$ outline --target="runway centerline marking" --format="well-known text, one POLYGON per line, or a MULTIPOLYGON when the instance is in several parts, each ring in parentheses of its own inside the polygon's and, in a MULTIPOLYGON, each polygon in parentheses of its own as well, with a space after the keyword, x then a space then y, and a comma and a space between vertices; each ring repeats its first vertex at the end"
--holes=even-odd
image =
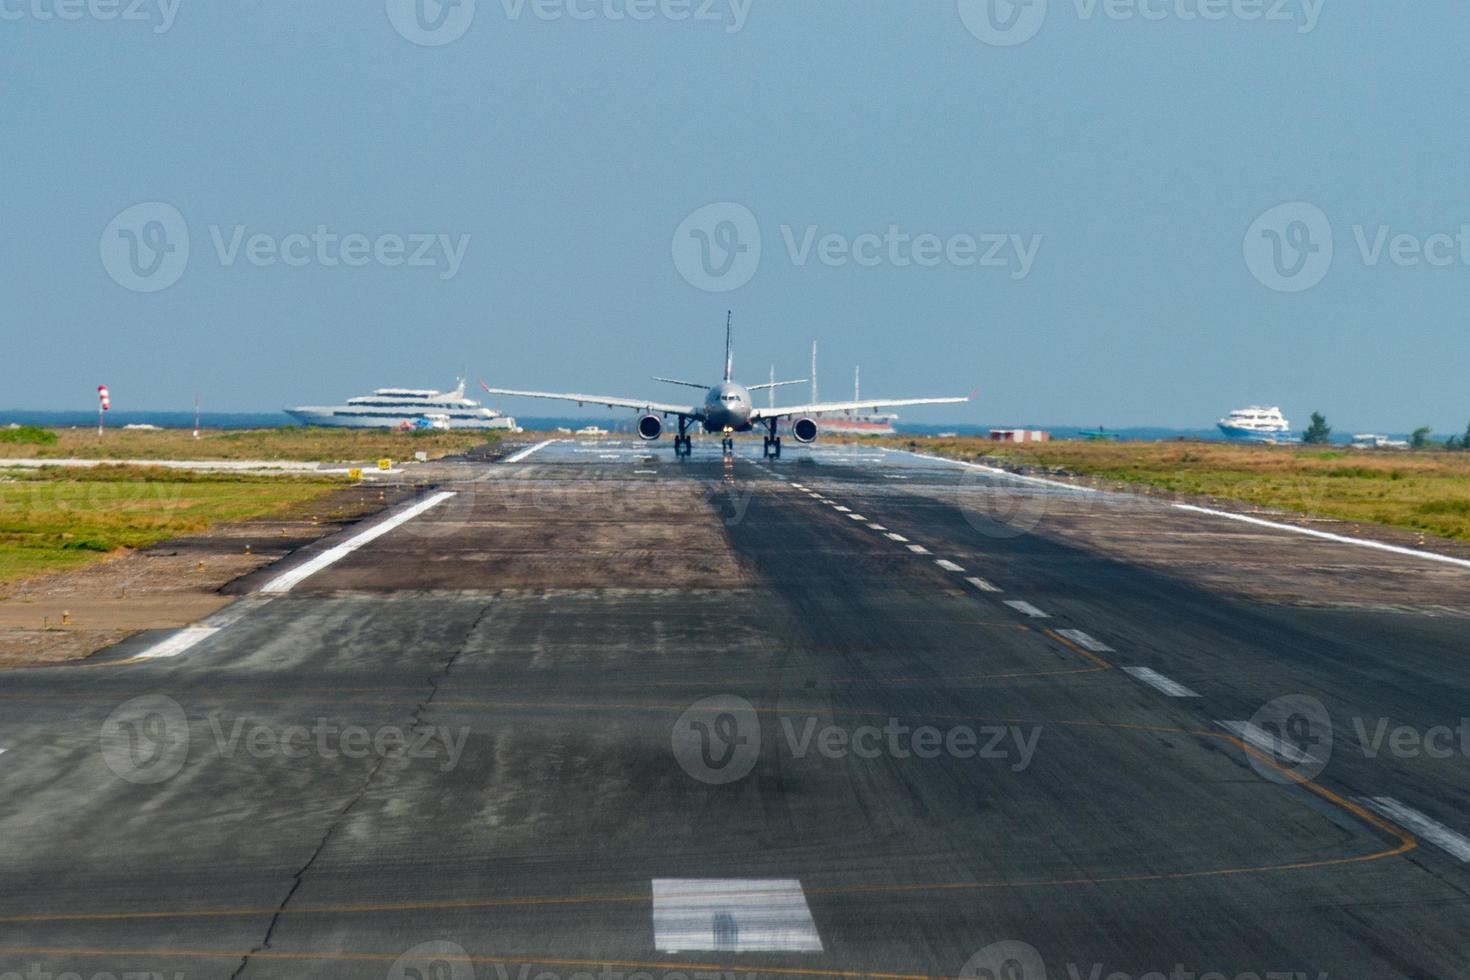
POLYGON ((872 523, 868 523, 867 527, 873 530, 882 532, 887 530, 886 527, 880 524, 872 523))
POLYGON ((1151 668, 1140 666, 1126 666, 1121 669, 1136 679, 1152 687, 1170 697, 1179 698, 1197 698, 1201 696, 1191 689, 1159 673, 1151 668))
POLYGON ((868 519, 861 514, 849 513, 846 516, 850 519, 856 521, 864 522, 868 519))
POLYGON ((1243 721, 1217 721, 1218 725, 1235 735, 1254 748, 1270 755, 1278 755, 1295 765, 1306 763, 1322 765, 1321 761, 1309 753, 1296 747, 1286 740, 1278 738, 1249 722, 1243 721))
POLYGON ((916 554, 925 555, 930 554, 930 551, 922 545, 914 544, 909 544, 907 549, 916 554))
POLYGON ((1006 600, 1005 604, 1010 607, 1023 614, 1033 618, 1050 618, 1048 614, 1028 602, 1021 600, 1006 600))
POLYGON ((312 559, 274 578, 261 589, 261 593, 271 595, 287 593, 302 581, 371 542, 457 495, 452 491, 441 491, 408 508, 326 551, 312 559))
POLYGON ((660 952, 823 952, 823 948, 799 879, 654 879, 652 883, 655 948, 660 952))
POLYGON ((1079 629, 1065 629, 1057 631, 1062 635, 1094 652, 1103 653, 1115 652, 1111 647, 1079 629))
POLYGON ((1424 814, 1391 797, 1359 798, 1359 802, 1432 843, 1462 862, 1470 862, 1470 839, 1448 828, 1424 814))
POLYGON ((982 591, 994 593, 1001 592, 1002 589, 983 578, 977 577, 970 577, 965 580, 973 586, 982 591))
POLYGON ((547 440, 522 450, 503 460, 505 464, 517 463, 559 441, 560 440, 547 440))
POLYGON ((941 559, 935 562, 937 566, 947 571, 959 573, 963 573, 965 569, 953 562, 945 559, 941 559))
POLYGON ((903 543, 907 543, 908 539, 900 534, 889 532, 885 536, 896 542, 903 543))

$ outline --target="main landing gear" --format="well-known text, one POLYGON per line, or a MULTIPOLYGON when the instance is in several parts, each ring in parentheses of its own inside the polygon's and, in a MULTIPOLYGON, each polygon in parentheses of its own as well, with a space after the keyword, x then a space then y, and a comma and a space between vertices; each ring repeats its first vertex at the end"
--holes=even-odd
POLYGON ((688 458, 692 453, 692 438, 687 434, 688 420, 682 417, 679 420, 679 432, 675 439, 675 446, 676 458, 688 458))
POLYGON ((722 450, 725 455, 732 455, 734 451, 734 442, 733 437, 729 435, 725 435, 722 440, 722 450))
POLYGON ((763 457, 768 458, 781 458, 781 439, 777 434, 777 420, 772 419, 769 424, 770 434, 764 438, 763 457))

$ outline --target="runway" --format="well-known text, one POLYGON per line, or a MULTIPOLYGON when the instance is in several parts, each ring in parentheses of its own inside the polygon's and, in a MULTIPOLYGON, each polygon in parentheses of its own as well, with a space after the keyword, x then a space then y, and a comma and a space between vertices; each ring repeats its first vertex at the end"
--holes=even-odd
POLYGON ((506 462, 456 461, 388 513, 235 584, 239 600, 191 632, 144 634, 79 666, 6 672, 0 695, 0 973, 214 977, 492 977, 502 980, 689 980, 759 976, 810 978, 1247 976, 1448 977, 1470 973, 1470 734, 1458 728, 1470 702, 1470 569, 1183 511, 1164 501, 1016 477, 866 446, 791 447, 775 462, 744 441, 728 462, 706 441, 681 463, 667 446, 566 440, 525 446, 506 462))

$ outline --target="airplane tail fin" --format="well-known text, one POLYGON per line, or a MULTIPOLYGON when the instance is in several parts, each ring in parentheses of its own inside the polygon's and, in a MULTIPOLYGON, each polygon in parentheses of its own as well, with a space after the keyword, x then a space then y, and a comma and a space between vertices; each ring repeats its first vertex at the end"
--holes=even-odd
POLYGON ((732 335, 731 321, 732 315, 732 311, 727 311, 727 327, 725 367, 724 380, 728 382, 733 380, 733 358, 732 335))

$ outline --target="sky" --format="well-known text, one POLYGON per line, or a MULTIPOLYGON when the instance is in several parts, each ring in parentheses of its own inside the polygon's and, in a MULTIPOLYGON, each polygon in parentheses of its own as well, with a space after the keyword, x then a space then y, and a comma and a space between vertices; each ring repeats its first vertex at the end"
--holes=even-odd
MULTIPOLYGON (((1470 131, 1463 108, 1470 103, 1470 7, 1457 0, 1388 5, 1328 0, 518 0, 203 3, 196 0, 0 0, 1 408, 90 409, 103 382, 118 409, 189 410, 198 391, 210 412, 333 403, 379 386, 450 387, 461 372, 499 386, 676 398, 650 376, 718 380, 726 310, 734 310, 738 378, 805 378, 811 341, 821 342, 823 396, 845 395, 859 363, 868 397, 981 393, 973 405, 905 410, 909 422, 1200 427, 1245 404, 1280 405, 1300 429, 1315 409, 1341 430, 1462 432, 1470 415, 1470 131)), ((501 400, 514 414, 555 415, 552 404, 501 400)))

